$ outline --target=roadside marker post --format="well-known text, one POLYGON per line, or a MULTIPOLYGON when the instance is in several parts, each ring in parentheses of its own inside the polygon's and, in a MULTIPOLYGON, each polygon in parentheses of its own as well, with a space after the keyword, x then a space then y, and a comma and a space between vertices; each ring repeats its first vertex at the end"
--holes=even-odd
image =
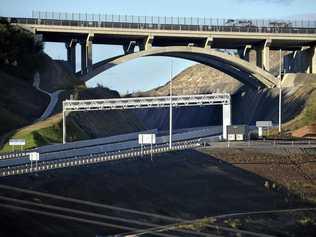
POLYGON ((39 153, 37 152, 32 152, 30 153, 29 154, 29 158, 31 162, 31 172, 33 168, 33 161, 37 162, 36 163, 36 167, 35 168, 37 171, 39 158, 39 153))
POLYGON ((151 145, 151 159, 152 161, 153 145, 154 144, 156 144, 156 134, 139 134, 138 137, 138 142, 141 146, 141 153, 143 157, 143 145, 147 144, 150 145, 151 145))

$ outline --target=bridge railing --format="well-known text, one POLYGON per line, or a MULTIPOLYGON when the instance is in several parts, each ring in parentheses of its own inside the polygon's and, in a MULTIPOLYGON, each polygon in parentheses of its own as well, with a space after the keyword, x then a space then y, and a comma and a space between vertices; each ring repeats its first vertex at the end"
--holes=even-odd
POLYGON ((8 18, 12 22, 30 24, 57 25, 70 26, 93 27, 121 28, 144 29, 172 30, 187 31, 212 31, 235 32, 251 32, 274 33, 316 33, 316 21, 300 20, 290 20, 244 19, 220 19, 208 18, 186 17, 168 17, 146 16, 139 16, 104 14, 71 13, 55 12, 50 12, 32 11, 32 18, 8 18))

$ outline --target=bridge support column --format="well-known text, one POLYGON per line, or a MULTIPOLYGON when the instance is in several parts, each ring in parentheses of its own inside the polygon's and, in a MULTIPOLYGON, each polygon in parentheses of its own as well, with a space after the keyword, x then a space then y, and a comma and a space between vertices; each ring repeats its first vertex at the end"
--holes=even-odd
POLYGON ((238 53, 241 59, 243 59, 249 62, 250 60, 250 52, 252 48, 252 46, 250 45, 246 45, 244 48, 240 49, 238 49, 238 53))
POLYGON ((213 42, 213 38, 212 37, 208 37, 205 42, 204 47, 205 48, 212 48, 213 42))
POLYGON ((308 62, 308 66, 307 73, 316 74, 316 46, 314 45, 315 46, 311 46, 308 53, 308 58, 309 58, 308 62))
POLYGON ((227 126, 231 125, 231 104, 223 104, 223 139, 226 140, 227 138, 227 126))
POLYGON ((270 69, 270 64, 269 60, 270 54, 270 46, 272 41, 270 40, 266 40, 264 44, 262 46, 258 46, 256 49, 256 60, 257 66, 267 71, 271 70, 270 69))
POLYGON ((311 73, 316 74, 316 47, 314 46, 310 46, 305 47, 302 47, 301 50, 298 50, 289 55, 286 56, 285 64, 287 71, 292 72, 299 73, 297 72, 304 73, 311 73))
POLYGON ((144 50, 148 50, 152 48, 152 45, 154 38, 152 35, 149 35, 144 41, 139 43, 139 47, 140 51, 144 50))
POLYGON ((85 41, 81 42, 81 70, 82 74, 86 74, 87 72, 92 71, 92 44, 93 34, 89 34, 87 37, 87 39, 85 41))
POLYGON ((124 44, 123 47, 124 53, 125 55, 129 54, 134 53, 134 50, 137 43, 135 42, 137 41, 132 41, 127 44, 124 44))
POLYGON ((67 60, 68 64, 71 66, 71 70, 74 74, 76 71, 76 42, 77 44, 76 40, 71 40, 70 42, 66 42, 65 44, 67 51, 67 60))

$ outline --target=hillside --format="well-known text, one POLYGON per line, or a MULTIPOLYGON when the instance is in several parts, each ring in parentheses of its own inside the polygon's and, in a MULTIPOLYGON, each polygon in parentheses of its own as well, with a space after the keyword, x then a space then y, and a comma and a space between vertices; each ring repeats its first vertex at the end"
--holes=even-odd
MULTIPOLYGON (((71 95, 78 99, 90 99, 113 98, 119 97, 118 93, 105 88, 95 88, 89 89, 72 74, 67 68, 64 61, 55 61, 43 52, 43 44, 35 40, 33 34, 17 27, 12 26, 4 22, 0 22, 0 47, 1 45, 0 57, 0 150, 7 151, 10 149, 7 143, 10 138, 25 138, 27 142, 27 148, 53 143, 60 143, 62 140, 61 122, 62 101, 70 98, 71 95), (61 89, 61 92, 50 118, 43 121, 38 121, 50 102, 50 97, 35 87, 35 74, 38 74, 38 83, 40 89, 51 93, 61 89)), ((144 129, 142 125, 136 117, 130 112, 113 112, 72 113, 67 119, 68 141, 100 137, 144 129)))
MULTIPOLYGON (((183 71, 173 79, 173 93, 178 95, 183 94, 211 93, 215 91, 222 92, 228 92, 232 94, 232 116, 234 124, 254 124, 258 120, 271 120, 276 124, 278 121, 278 99, 279 91, 277 88, 273 89, 268 89, 254 90, 243 85, 239 82, 223 73, 200 64, 201 65, 195 65, 183 71)), ((315 100, 316 76, 303 74, 290 74, 284 80, 283 98, 282 105, 283 111, 282 113, 286 131, 288 131, 314 123, 316 117, 315 100)), ((175 110, 175 127, 179 128, 195 126, 204 126, 221 123, 221 109, 215 106, 211 107, 205 108, 195 107, 197 108, 180 108, 175 110)), ((164 129, 168 128, 168 110, 147 110, 143 111, 136 111, 137 116, 144 120, 146 125, 150 127, 158 126, 164 129)), ((169 95, 169 83, 152 90, 137 95, 148 96, 169 95)))
POLYGON ((40 117, 49 102, 48 96, 35 89, 32 85, 33 73, 41 67, 41 56, 43 53, 43 45, 35 40, 33 34, 17 27, 14 27, 2 21, 0 23, 0 93, 0 136, 19 127, 21 127, 31 123, 39 117, 40 117))
MULTIPOLYGON (((145 129, 141 122, 137 119, 133 113, 118 111, 97 111, 88 113, 80 112, 75 112, 70 114, 67 118, 67 141, 72 141, 95 138, 108 136, 142 130, 145 129)), ((55 143, 62 143, 62 114, 60 113, 61 107, 60 102, 56 114, 43 121, 39 121, 15 131, 12 135, 12 137, 26 139, 27 143, 25 150, 39 146, 55 143)), ((106 88, 98 87, 94 88, 77 90, 72 90, 71 92, 75 97, 77 99, 95 99, 116 98, 120 95, 115 91, 110 90, 106 88)), ((11 150, 7 142, 2 149, 3 152, 11 150)))

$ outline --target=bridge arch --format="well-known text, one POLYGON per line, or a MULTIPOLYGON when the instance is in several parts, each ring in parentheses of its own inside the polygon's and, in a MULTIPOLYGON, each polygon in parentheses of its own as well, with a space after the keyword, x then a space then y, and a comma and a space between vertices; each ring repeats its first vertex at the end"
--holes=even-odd
POLYGON ((278 86, 278 79, 268 72, 248 62, 237 57, 226 54, 213 49, 200 48, 196 47, 177 46, 154 48, 126 55, 119 56, 104 60, 94 64, 91 71, 84 75, 80 76, 80 80, 87 81, 95 76, 115 66, 132 60, 137 58, 149 56, 165 56, 174 57, 191 60, 200 63, 204 64, 217 69, 229 75, 247 85, 254 87, 254 88, 263 87, 273 88, 278 86))

